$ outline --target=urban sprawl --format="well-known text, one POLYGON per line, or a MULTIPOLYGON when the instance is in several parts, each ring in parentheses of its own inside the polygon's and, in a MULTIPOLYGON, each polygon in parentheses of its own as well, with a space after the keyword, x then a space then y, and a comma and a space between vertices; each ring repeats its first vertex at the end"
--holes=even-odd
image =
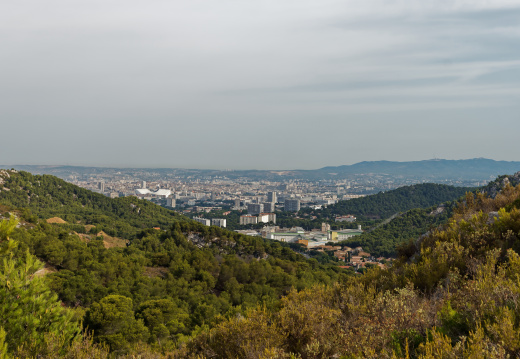
MULTIPOLYGON (((351 179, 327 180, 296 180, 292 179, 280 181, 257 180, 249 178, 228 178, 224 176, 180 176, 149 173, 128 173, 113 172, 83 175, 71 174, 63 178, 70 182, 85 188, 113 198, 127 196, 135 196, 175 210, 207 226, 228 227, 229 214, 239 212, 239 221, 233 230, 251 236, 257 236, 289 243, 296 243, 310 251, 326 252, 356 269, 362 268, 369 264, 383 266, 389 258, 374 258, 360 247, 351 248, 340 243, 345 240, 362 234, 363 230, 360 225, 344 229, 332 229, 329 223, 322 223, 321 228, 302 228, 297 226, 289 228, 282 228, 276 225, 278 214, 290 212, 296 219, 301 208, 309 208, 319 210, 340 200, 348 200, 384 190, 393 189, 414 181, 365 176, 351 179)), ((353 223, 357 220, 353 214, 335 217, 335 222, 353 223)))

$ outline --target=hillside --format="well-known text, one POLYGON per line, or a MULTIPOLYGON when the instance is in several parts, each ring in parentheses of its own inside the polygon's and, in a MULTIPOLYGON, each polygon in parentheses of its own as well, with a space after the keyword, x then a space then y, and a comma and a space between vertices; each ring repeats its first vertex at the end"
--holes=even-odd
POLYGON ((474 188, 449 186, 439 184, 427 183, 401 187, 397 189, 347 201, 338 201, 338 203, 329 206, 321 211, 321 216, 332 218, 337 215, 344 215, 351 214, 362 220, 371 219, 385 219, 390 217, 395 214, 417 208, 426 208, 446 202, 457 200, 467 192, 474 190, 474 188))
POLYGON ((397 253, 397 248, 411 239, 416 238, 448 222, 456 202, 450 204, 444 204, 427 208, 419 208, 410 210, 399 214, 389 222, 346 241, 342 241, 340 245, 346 245, 350 247, 355 247, 360 246, 366 251, 377 257, 381 256, 386 257, 394 257, 397 253))
POLYGON ((465 179, 473 179, 488 180, 504 173, 515 173, 520 170, 520 162, 508 161, 495 161, 490 159, 480 158, 460 160, 433 159, 429 160, 403 162, 387 161, 367 161, 345 166, 334 166, 322 168, 318 171, 327 173, 332 172, 343 175, 350 174, 383 174, 410 177, 410 176, 431 178, 431 180, 454 179, 454 178, 465 179))
MULTIPOLYGON (((94 341, 105 344, 115 353, 122 354, 131 351, 132 346, 138 344, 161 350, 175 347, 200 331, 209 329, 227 317, 244 315, 250 309, 262 305, 273 310, 279 305, 281 298, 293 288, 303 290, 319 283, 330 285, 349 276, 346 271, 334 265, 323 265, 295 253, 286 245, 278 242, 245 236, 216 227, 206 227, 153 204, 131 198, 112 199, 83 190, 51 176, 38 176, 10 171, 1 173, 0 195, 1 217, 8 218, 8 212, 20 214, 23 225, 11 229, 9 242, 1 232, 5 222, 0 222, 0 248, 5 242, 18 244, 8 250, 10 261, 0 265, 0 273, 7 273, 18 266, 24 268, 28 251, 44 262, 47 269, 32 265, 26 275, 41 273, 45 275, 45 283, 38 284, 43 288, 47 285, 65 306, 72 309, 75 325, 82 321, 88 330, 94 330, 94 341), (99 237, 104 231, 132 241, 126 246, 106 246, 107 238, 99 237), (78 231, 95 233, 88 238, 78 231), (163 230, 151 229, 158 224, 163 230)), ((0 324, 7 332, 7 343, 12 353, 20 343, 1 318, 16 318, 10 303, 17 297, 29 296, 25 303, 31 303, 33 295, 26 292, 22 284, 12 295, 5 296, 0 293, 0 324)), ((30 353, 41 353, 45 343, 27 341, 28 351, 17 356, 25 357, 30 353)), ((4 288, 21 279, 15 276, 8 280, 0 274, 0 287, 4 288)), ((53 328, 35 326, 35 332, 45 333, 53 328)))
POLYGON ((237 357, 261 358, 267 352, 273 357, 332 358, 418 358, 423 359, 446 358, 517 358, 520 352, 520 254, 520 187, 506 187, 493 198, 480 194, 468 194, 455 211, 448 226, 420 238, 401 249, 399 258, 389 270, 371 269, 364 275, 330 287, 315 287, 298 293, 292 292, 283 301, 279 312, 269 312, 259 309, 249 313, 247 319, 229 319, 207 333, 202 333, 181 350, 181 357, 209 356, 222 358, 237 357))
MULTIPOLYGON (((281 243, 245 236, 216 227, 209 227, 175 216, 163 230, 146 228, 120 217, 132 237, 129 246, 106 248, 102 238, 83 239, 71 226, 85 226, 81 220, 81 213, 110 218, 110 208, 119 208, 119 201, 94 197, 86 205, 74 206, 74 185, 68 189, 58 179, 45 179, 49 194, 32 188, 44 179, 24 173, 8 172, 9 178, 3 172, 0 196, 1 216, 6 219, 9 212, 24 215, 19 227, 14 219, 0 223, 0 348, 18 357, 64 358, 109 357, 129 358, 138 355, 144 358, 421 358, 513 358, 520 352, 520 286, 518 282, 520 260, 520 186, 513 188, 502 177, 488 187, 500 189, 493 197, 468 192, 459 203, 406 212, 372 232, 374 236, 393 233, 404 227, 421 228, 451 216, 448 224, 416 237, 398 250, 398 258, 388 270, 372 269, 362 276, 354 276, 334 265, 323 265, 297 254, 281 243), (11 208, 11 203, 24 200, 29 204, 43 196, 41 212, 35 204, 30 216, 23 207, 11 208), (93 340, 79 333, 81 323, 93 335, 93 340), (68 213, 81 223, 61 223, 68 213), (30 253, 45 261, 44 269, 30 253)), ((366 237, 367 245, 377 245, 376 237, 366 237)))
POLYGON ((365 161, 350 165, 330 166, 318 169, 306 170, 289 169, 283 170, 236 170, 232 171, 170 168, 114 168, 67 166, 9 165, 1 165, 0 168, 13 168, 39 174, 49 174, 64 178, 73 175, 78 175, 120 172, 131 175, 137 174, 145 180, 152 180, 155 175, 165 176, 171 174, 182 177, 193 176, 224 176, 231 179, 246 178, 253 180, 271 180, 298 179, 311 180, 349 178, 353 176, 370 174, 396 177, 401 178, 413 178, 431 181, 457 180, 486 181, 504 173, 514 173, 520 170, 520 162, 498 161, 482 158, 475 159, 453 160, 435 159, 431 160, 402 162, 392 161, 365 161))
POLYGON ((512 175, 504 175, 500 176, 495 180, 490 182, 480 190, 486 194, 490 197, 495 198, 499 192, 508 186, 517 187, 520 183, 520 171, 512 175))
POLYGON ((112 199, 105 196, 76 186, 50 175, 33 175, 27 172, 22 172, 0 170, 0 203, 15 208, 21 208, 24 216, 28 220, 32 215, 42 219, 58 217, 68 223, 64 226, 79 233, 86 233, 85 226, 95 226, 95 228, 90 227, 88 232, 96 233, 103 231, 110 235, 127 239, 133 239, 143 229, 155 227, 167 228, 177 221, 188 220, 177 213, 144 200, 140 200, 134 197, 125 197, 112 199))

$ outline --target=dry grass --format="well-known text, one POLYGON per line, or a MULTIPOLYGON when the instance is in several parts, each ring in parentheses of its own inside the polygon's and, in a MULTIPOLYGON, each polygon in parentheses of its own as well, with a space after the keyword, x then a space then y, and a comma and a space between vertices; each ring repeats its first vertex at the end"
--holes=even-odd
POLYGON ((74 232, 74 234, 75 234, 79 237, 81 241, 85 242, 89 242, 91 240, 91 236, 86 234, 74 232))
POLYGON ((35 276, 45 276, 45 275, 57 272, 57 269, 54 267, 48 264, 44 264, 46 265, 41 269, 34 273, 35 276))
POLYGON ((46 220, 47 223, 52 224, 63 224, 68 223, 62 219, 58 217, 54 217, 46 220))
POLYGON ((110 236, 103 231, 101 231, 96 235, 99 237, 103 237, 103 243, 105 248, 124 247, 127 245, 128 241, 120 238, 110 236))
POLYGON ((2 205, 0 203, 0 210, 3 214, 3 212, 7 212, 11 211, 11 208, 7 207, 8 206, 2 205))
POLYGON ((143 274, 151 278, 158 277, 164 277, 169 271, 169 269, 164 267, 144 267, 144 272, 143 274))

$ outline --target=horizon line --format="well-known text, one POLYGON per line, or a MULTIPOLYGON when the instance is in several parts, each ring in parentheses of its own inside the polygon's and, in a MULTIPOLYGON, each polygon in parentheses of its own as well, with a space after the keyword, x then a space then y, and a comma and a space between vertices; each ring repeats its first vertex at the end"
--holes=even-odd
POLYGON ((0 168, 7 169, 13 169, 16 167, 30 167, 53 168, 67 167, 90 168, 117 169, 140 169, 145 170, 156 169, 188 170, 200 170, 225 172, 256 171, 267 171, 271 172, 276 171, 313 171, 328 168, 352 166, 363 163, 389 162, 400 163, 429 162, 446 161, 460 161, 483 160, 487 160, 495 162, 507 162, 512 163, 520 161, 514 161, 498 160, 482 157, 474 157, 476 158, 456 159, 433 158, 424 160, 408 161, 382 160, 361 161, 350 164, 334 165, 329 165, 318 168, 308 169, 257 169, 251 168, 247 169, 217 168, 206 168, 184 167, 168 167, 158 166, 160 167, 122 166, 96 165, 57 164, 22 164, 0 165, 0 168))

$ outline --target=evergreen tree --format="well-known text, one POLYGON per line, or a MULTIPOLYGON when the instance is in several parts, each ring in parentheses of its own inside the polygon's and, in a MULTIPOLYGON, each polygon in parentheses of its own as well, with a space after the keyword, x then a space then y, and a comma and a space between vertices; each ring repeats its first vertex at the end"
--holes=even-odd
POLYGON ((7 343, 5 343, 6 335, 6 334, 5 330, 1 327, 0 328, 0 359, 6 359, 8 358, 7 353, 7 343))
POLYGON ((51 334, 59 337, 64 350, 71 341, 81 331, 78 323, 74 321, 72 311, 61 306, 56 294, 52 293, 40 271, 43 267, 42 263, 27 252, 23 258, 16 258, 13 250, 17 245, 8 237, 17 225, 17 220, 12 217, 9 221, 0 221, 0 244, 2 249, 0 261, 0 325, 5 331, 5 343, 9 352, 14 352, 23 345, 25 353, 33 355, 45 352, 46 342, 46 337, 51 334))
POLYGON ((112 350, 123 352, 128 350, 131 344, 141 341, 145 341, 149 338, 149 333, 142 320, 136 320, 134 312, 132 299, 119 295, 109 295, 101 300, 99 303, 94 303, 89 310, 87 317, 87 323, 97 336, 98 340, 109 345, 112 350))
POLYGON ((9 220, 0 221, 0 258, 11 252, 16 246, 15 242, 10 240, 9 236, 16 227, 18 222, 14 216, 11 216, 9 220))

